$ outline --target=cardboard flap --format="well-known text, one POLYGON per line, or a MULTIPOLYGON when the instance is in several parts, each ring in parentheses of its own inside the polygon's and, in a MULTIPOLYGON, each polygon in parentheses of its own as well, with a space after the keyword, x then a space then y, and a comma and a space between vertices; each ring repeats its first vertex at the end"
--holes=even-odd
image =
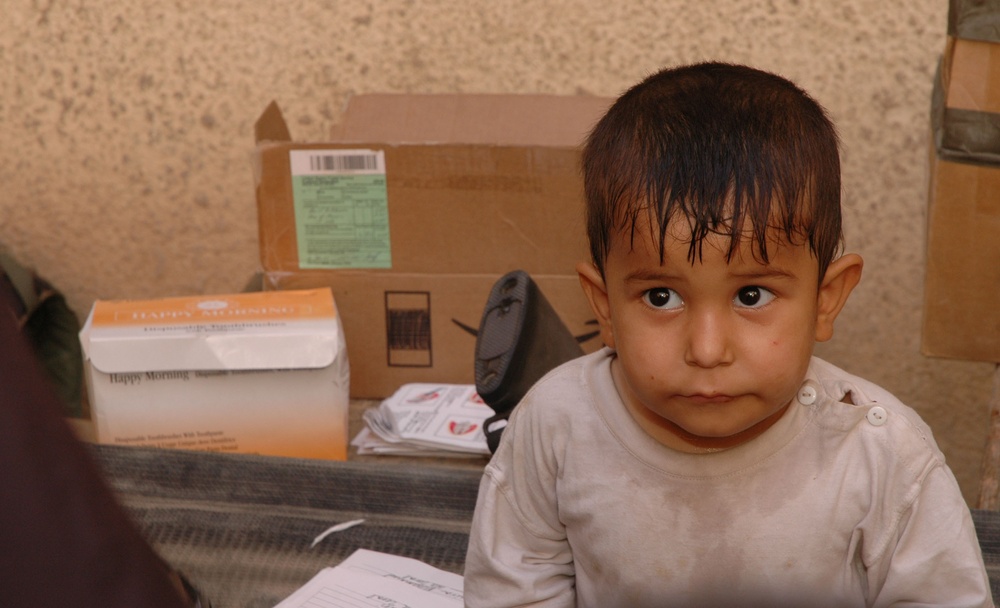
POLYGON ((289 130, 278 105, 275 101, 272 101, 260 116, 255 124, 255 142, 258 144, 265 142, 286 142, 291 141, 291 135, 289 130))
POLYGON ((327 367, 333 362, 337 348, 337 328, 317 324, 310 328, 266 335, 237 335, 194 333, 162 338, 151 344, 149 339, 114 330, 90 328, 84 348, 85 354, 96 368, 105 373, 147 372, 188 370, 205 371, 267 370, 272 369, 310 369, 327 367))
POLYGON ((946 67, 943 72, 944 85, 947 92, 945 102, 946 107, 982 112, 1000 113, 1000 82, 997 82, 997 76, 1000 72, 1000 44, 962 40, 954 40, 948 46, 943 61, 946 67))
POLYGON ((321 368, 329 366, 338 354, 342 330, 334 308, 331 292, 327 289, 186 298, 168 298, 160 300, 96 302, 80 335, 85 356, 98 369, 106 373, 147 372, 191 370, 218 371, 321 368))
POLYGON ((579 147, 589 132, 614 100, 609 98, 589 96, 457 94, 366 94, 352 97, 349 101, 341 123, 332 129, 331 135, 333 142, 384 142, 392 144, 420 143, 425 144, 466 144, 524 146, 579 147))

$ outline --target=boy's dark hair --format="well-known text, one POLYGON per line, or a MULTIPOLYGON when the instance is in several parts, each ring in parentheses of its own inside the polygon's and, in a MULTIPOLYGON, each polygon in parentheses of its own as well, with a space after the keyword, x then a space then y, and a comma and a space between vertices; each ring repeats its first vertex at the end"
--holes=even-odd
POLYGON ((582 156, 588 230, 593 261, 602 273, 613 235, 626 234, 633 240, 639 214, 648 213, 650 226, 658 229, 661 257, 666 226, 678 214, 691 219, 690 261, 699 258, 703 238, 712 233, 730 236, 729 257, 734 254, 743 235, 752 235, 755 256, 766 264, 768 239, 774 244, 775 231, 795 243, 807 243, 819 262, 820 280, 841 245, 840 172, 837 131, 821 106, 797 86, 779 76, 744 66, 719 63, 704 63, 660 71, 631 88, 614 103, 590 134, 582 156))

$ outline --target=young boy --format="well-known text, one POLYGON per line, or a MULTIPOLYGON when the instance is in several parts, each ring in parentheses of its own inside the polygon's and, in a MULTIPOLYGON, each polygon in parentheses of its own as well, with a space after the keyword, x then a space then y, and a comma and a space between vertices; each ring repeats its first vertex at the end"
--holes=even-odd
POLYGON ((610 109, 588 138, 583 161, 592 262, 577 266, 581 283, 599 322, 606 348, 563 365, 543 378, 521 401, 481 482, 465 571, 465 601, 469 607, 502 606, 992 606, 988 580, 968 508, 927 427, 914 412, 882 389, 811 356, 815 342, 831 339, 835 319, 861 277, 862 259, 854 254, 841 255, 840 180, 837 134, 822 108, 795 85, 777 76, 742 66, 708 63, 662 71, 627 91, 610 109))

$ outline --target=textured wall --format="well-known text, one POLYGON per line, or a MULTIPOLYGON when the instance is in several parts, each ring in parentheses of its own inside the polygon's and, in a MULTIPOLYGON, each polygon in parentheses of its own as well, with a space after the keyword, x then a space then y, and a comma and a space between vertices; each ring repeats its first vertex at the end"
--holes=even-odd
POLYGON ((254 119, 271 99, 280 101, 297 139, 323 139, 351 92, 525 92, 614 95, 660 66, 705 59, 746 62, 789 76, 814 94, 838 121, 842 135, 848 248, 866 256, 866 277, 838 326, 839 335, 819 352, 838 364, 881 383, 917 408, 932 426, 970 501, 976 495, 993 364, 930 360, 919 355, 927 165, 928 106, 935 63, 944 43, 947 5, 943 0, 620 0, 426 0, 244 0, 143 2, 138 0, 6 0, 0 34, 0 242, 63 289, 81 317, 96 298, 149 297, 239 290, 257 264, 255 203, 249 162, 254 119))

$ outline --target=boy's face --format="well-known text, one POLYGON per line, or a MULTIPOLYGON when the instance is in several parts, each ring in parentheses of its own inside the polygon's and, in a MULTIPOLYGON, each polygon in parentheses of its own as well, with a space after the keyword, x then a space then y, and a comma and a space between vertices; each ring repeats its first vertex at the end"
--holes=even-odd
POLYGON ((754 438, 778 420, 803 383, 816 339, 828 339, 833 319, 860 276, 861 262, 857 256, 845 256, 831 265, 832 273, 840 273, 846 257, 851 275, 844 297, 833 303, 834 294, 819 283, 818 264, 807 245, 769 242, 769 264, 755 260, 747 237, 727 263, 728 236, 710 235, 704 240, 700 259, 688 260, 690 231, 684 219, 669 224, 662 263, 648 224, 637 226, 632 248, 626 235, 615 239, 605 262, 604 279, 592 265, 580 265, 581 279, 601 323, 604 342, 618 353, 611 369, 619 392, 634 418, 661 443, 686 451, 711 451, 731 447, 754 438))

